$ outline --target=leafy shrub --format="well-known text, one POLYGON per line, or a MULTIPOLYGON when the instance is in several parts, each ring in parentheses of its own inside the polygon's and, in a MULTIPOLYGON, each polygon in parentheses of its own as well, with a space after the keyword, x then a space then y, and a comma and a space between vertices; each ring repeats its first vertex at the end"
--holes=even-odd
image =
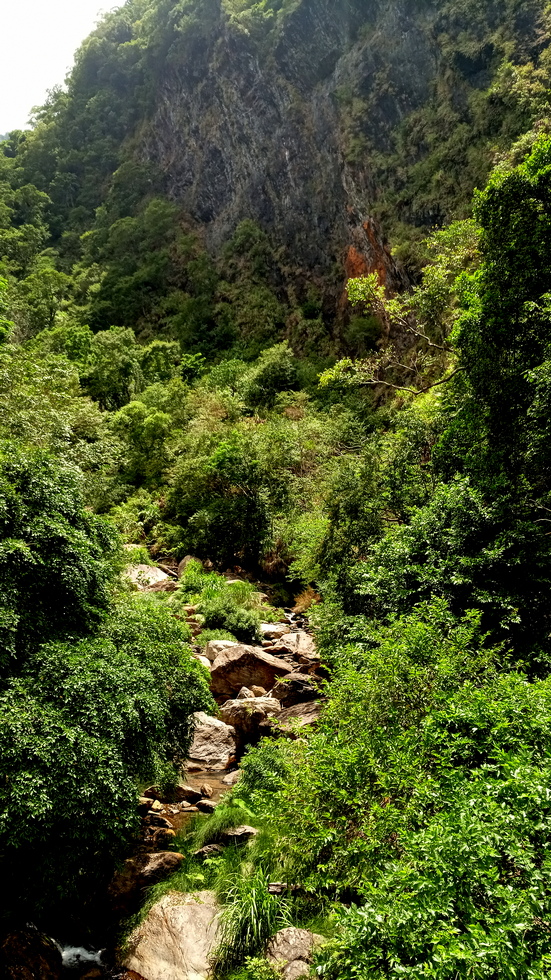
POLYGON ((256 363, 243 378, 242 385, 242 392, 245 403, 252 408, 262 407, 269 408, 273 406, 277 396, 280 392, 295 389, 297 382, 297 376, 293 353, 286 342, 269 349, 262 354, 256 363))
POLYGON ((278 980, 280 975, 276 972, 267 960, 256 957, 246 957, 244 965, 229 974, 227 980, 278 980))
POLYGON ((258 613, 239 606, 231 596, 221 596, 201 603, 200 609, 206 629, 221 629, 229 632, 240 642, 249 643, 260 642, 262 638, 259 628, 260 620, 258 613))
POLYGON ((30 913, 60 899, 73 900, 77 893, 111 871, 113 861, 128 845, 136 826, 136 780, 151 780, 166 776, 167 764, 185 756, 192 733, 190 715, 197 710, 214 708, 202 673, 185 642, 185 630, 154 597, 139 596, 122 602, 103 626, 100 637, 47 644, 31 656, 22 675, 7 684, 0 698, 0 744, 3 778, 0 790, 0 858, 5 882, 9 882, 12 912, 30 913))
POLYGON ((187 565, 180 580, 178 593, 172 598, 171 603, 174 608, 191 603, 197 604, 207 632, 220 631, 227 633, 229 637, 217 637, 237 639, 243 642, 253 642, 260 641, 259 625, 261 621, 261 615, 270 615, 270 610, 262 605, 262 597, 248 581, 229 581, 218 573, 206 572, 198 561, 191 561, 187 565))
POLYGON ((73 468, 57 462, 41 451, 23 450, 13 444, 4 443, 0 450, 0 634, 1 641, 0 673, 12 669, 39 643, 69 635, 80 635, 97 626, 108 607, 111 587, 116 569, 114 559, 118 552, 118 538, 108 522, 90 514, 83 508, 78 472, 73 468))
POLYGON ((411 820, 402 819, 396 828, 398 836, 394 857, 374 871, 363 902, 341 916, 341 931, 321 955, 320 975, 337 980, 379 978, 389 962, 400 976, 449 980, 458 976, 544 978, 551 962, 551 943, 542 913, 551 897, 551 871, 546 854, 551 827, 551 774, 548 729, 551 689, 548 681, 530 684, 517 675, 509 675, 480 691, 468 684, 425 721, 422 733, 423 752, 432 754, 432 764, 422 766, 412 800, 411 820))

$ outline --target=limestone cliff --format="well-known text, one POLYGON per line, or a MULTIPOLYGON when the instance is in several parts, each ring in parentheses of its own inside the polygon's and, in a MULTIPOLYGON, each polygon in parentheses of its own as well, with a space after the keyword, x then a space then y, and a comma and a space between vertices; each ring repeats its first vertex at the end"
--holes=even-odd
MULTIPOLYGON (((543 3, 532 0, 520 5, 509 0, 491 0, 482 16, 471 0, 456 4, 401 0, 297 0, 260 27, 231 13, 229 8, 252 6, 212 0, 202 5, 202 22, 180 59, 163 72, 153 114, 141 138, 140 153, 161 166, 167 191, 205 231, 207 247, 216 253, 242 218, 251 218, 267 231, 282 255, 282 266, 287 274, 312 277, 341 289, 344 277, 375 270, 393 288, 403 281, 372 212, 386 175, 373 170, 373 157, 379 150, 390 154, 401 123, 436 100, 436 88, 447 88, 454 115, 452 123, 441 120, 442 138, 469 116, 471 93, 486 91, 502 56, 506 37, 530 55, 541 41, 539 29, 543 3)), ((399 218, 427 228, 446 219, 446 201, 438 201, 438 187, 413 204, 408 200, 407 176, 398 176, 407 187, 399 218)), ((438 177, 443 193, 469 195, 478 173, 469 174, 468 161, 461 163, 468 139, 465 131, 453 152, 466 179, 445 171, 438 177)), ((425 133, 412 148, 412 157, 421 159, 431 150, 425 133)), ((499 105, 493 104, 494 130, 500 115, 499 105)), ((492 163, 487 154, 477 171, 492 163)))
MULTIPOLYGON (((369 4, 328 0, 305 0, 288 16, 267 52, 250 33, 229 20, 222 8, 188 53, 188 60, 166 72, 158 94, 156 110, 142 138, 140 153, 161 166, 168 195, 182 204, 194 220, 205 229, 207 246, 216 253, 244 218, 251 218, 266 230, 282 254, 282 264, 292 276, 335 281, 342 288, 343 277, 378 270, 381 280, 395 287, 402 279, 371 211, 372 185, 368 159, 359 167, 347 162, 339 92, 354 78, 375 70, 377 38, 360 36, 360 27, 365 23, 369 4)), ((409 89, 407 78, 417 40, 407 17, 400 23, 398 60, 403 62, 403 91, 390 109, 396 118, 425 95, 421 84, 409 89)), ((386 29, 394 31, 400 16, 396 8, 386 29)))

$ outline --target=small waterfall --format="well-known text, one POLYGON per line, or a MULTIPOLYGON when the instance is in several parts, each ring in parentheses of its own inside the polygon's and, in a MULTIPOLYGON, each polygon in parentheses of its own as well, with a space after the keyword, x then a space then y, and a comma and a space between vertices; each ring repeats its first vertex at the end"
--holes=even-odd
POLYGON ((96 951, 89 950, 83 947, 75 947, 69 946, 61 949, 63 965, 66 970, 76 971, 80 971, 87 966, 97 965, 99 967, 103 966, 102 954, 104 950, 96 951))

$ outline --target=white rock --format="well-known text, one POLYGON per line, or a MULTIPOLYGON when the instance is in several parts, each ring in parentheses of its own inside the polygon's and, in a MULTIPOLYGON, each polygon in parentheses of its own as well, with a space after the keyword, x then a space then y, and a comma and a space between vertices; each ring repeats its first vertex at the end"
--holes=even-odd
POLYGON ((239 781, 241 777, 241 770, 237 769, 229 773, 222 778, 222 782, 228 786, 232 786, 236 785, 239 781))
POLYGON ((279 639, 287 634, 291 632, 290 627, 284 623, 261 623, 259 628, 264 638, 268 640, 272 640, 279 639))
POLYGON ((170 576, 157 567, 143 564, 130 565, 123 571, 123 576, 132 582, 139 590, 147 588, 149 586, 169 580, 170 576))
POLYGON ((224 650, 230 647, 236 646, 238 642, 231 640, 211 640, 206 644, 203 655, 211 661, 214 661, 219 654, 224 650))
POLYGON ((211 971, 209 960, 217 942, 219 930, 218 915, 219 910, 214 892, 204 891, 192 895, 170 892, 152 907, 143 923, 132 934, 128 943, 130 950, 124 961, 124 968, 135 972, 145 980, 206 980, 211 971))
POLYGON ((194 658, 210 671, 211 665, 211 661, 205 657, 200 655, 194 655, 194 658))
POLYGON ((279 715, 281 711, 280 701, 270 697, 257 697, 251 696, 251 698, 229 700, 220 708, 220 712, 222 720, 233 727, 239 733, 246 736, 256 735, 259 724, 271 717, 279 715))
POLYGON ((281 974, 283 980, 296 980, 300 977, 309 975, 310 971, 309 967, 312 961, 315 949, 326 941, 324 937, 306 930, 293 927, 288 927, 275 934, 268 945, 266 953, 267 959, 281 974))
POLYGON ((189 762, 193 765, 198 765, 202 768, 216 770, 225 769, 235 757, 236 749, 235 729, 216 718, 209 716, 203 712, 196 712, 193 716, 195 723, 194 739, 189 752, 189 762))

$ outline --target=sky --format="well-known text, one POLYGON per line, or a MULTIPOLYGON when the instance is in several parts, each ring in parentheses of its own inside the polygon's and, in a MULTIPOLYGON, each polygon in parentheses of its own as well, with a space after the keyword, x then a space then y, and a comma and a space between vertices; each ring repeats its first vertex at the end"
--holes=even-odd
POLYGON ((48 90, 57 84, 63 84, 67 71, 71 67, 76 49, 94 27, 100 13, 120 5, 115 0, 45 0, 7 0, 2 6, 0 22, 0 136, 14 129, 26 127, 32 107, 44 103, 48 90))

